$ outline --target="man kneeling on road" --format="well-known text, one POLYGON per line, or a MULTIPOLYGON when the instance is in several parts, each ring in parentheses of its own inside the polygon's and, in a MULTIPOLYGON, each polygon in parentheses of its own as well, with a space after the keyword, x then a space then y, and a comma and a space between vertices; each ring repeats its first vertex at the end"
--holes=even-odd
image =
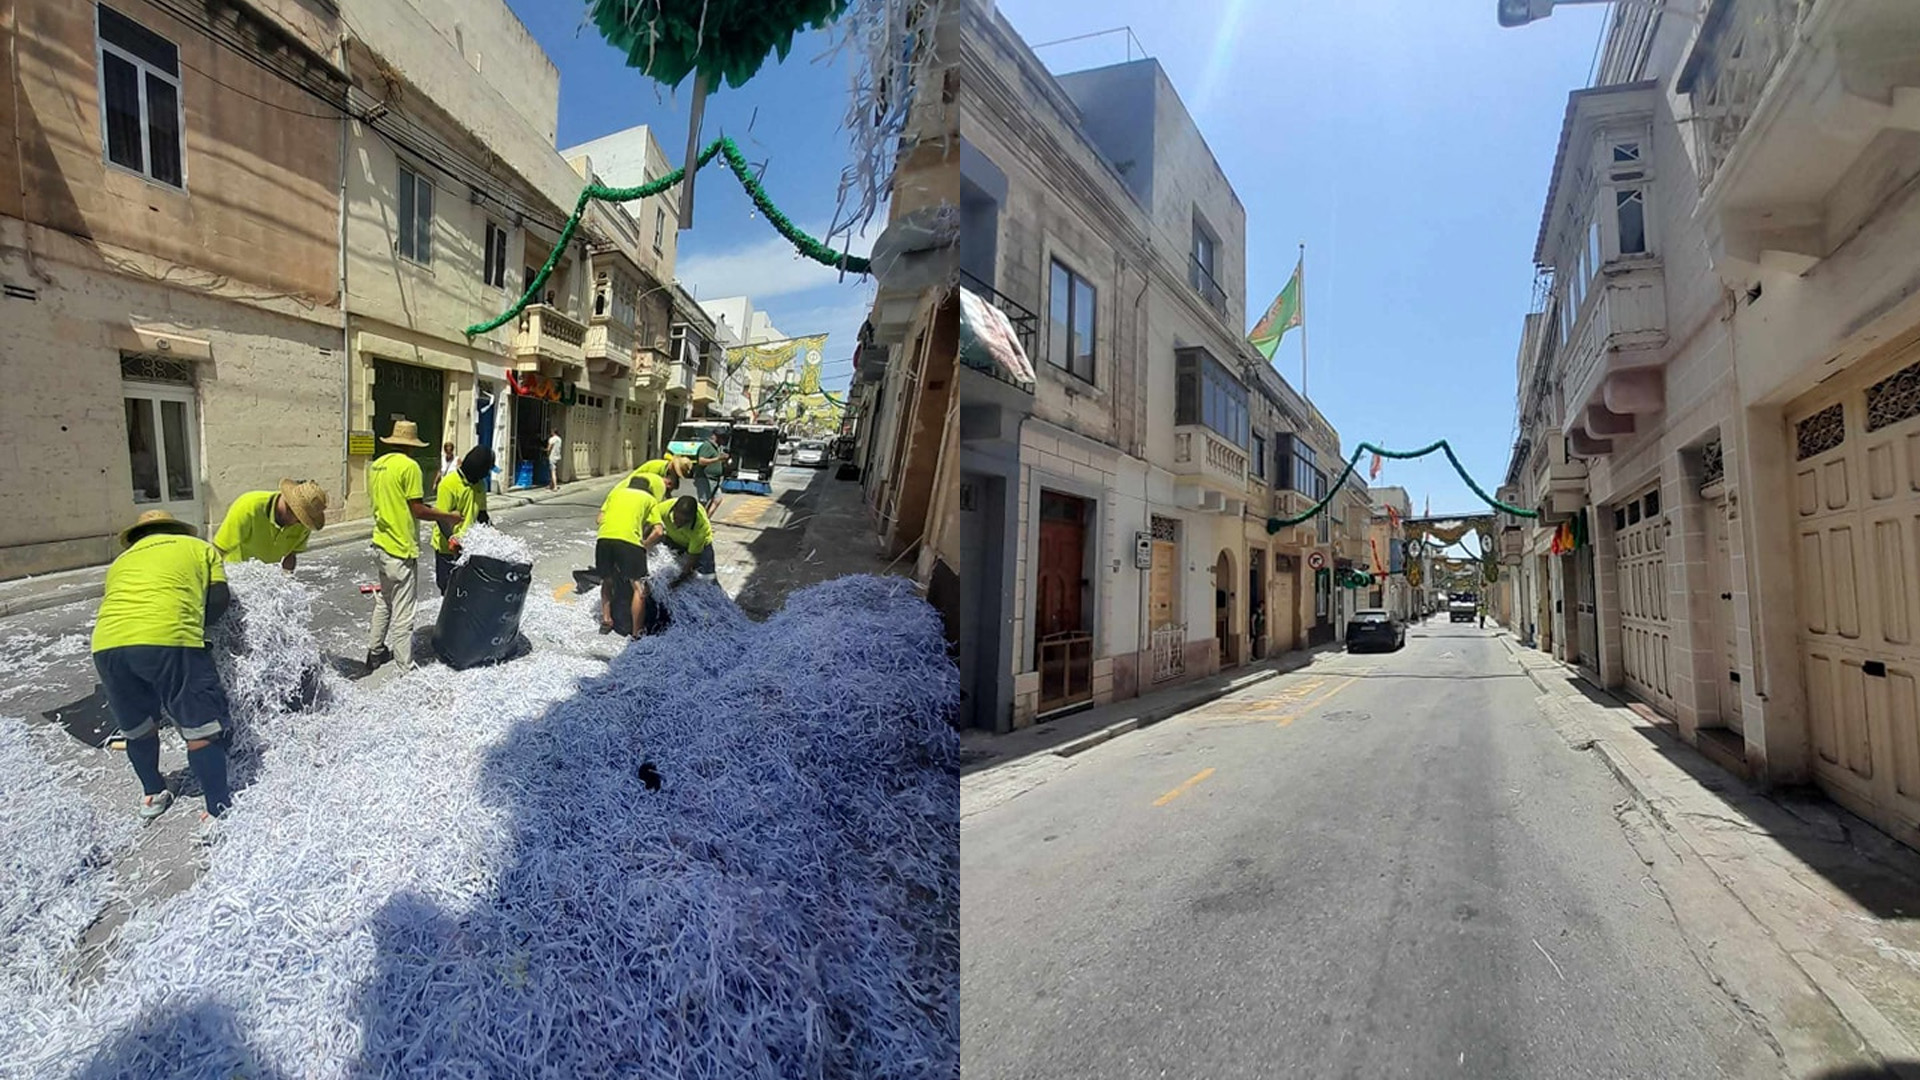
POLYGON ((493 451, 476 446, 469 451, 456 469, 441 478, 436 494, 435 510, 457 516, 457 524, 437 524, 431 536, 436 556, 435 569, 436 586, 440 594, 445 595, 459 552, 459 539, 475 522, 485 506, 484 485, 494 465, 493 451))
POLYGON ((614 628, 614 604, 625 604, 630 611, 629 636, 638 640, 645 632, 644 614, 646 597, 647 559, 642 536, 657 504, 647 477, 635 475, 625 484, 610 491, 600 511, 594 563, 601 578, 601 633, 611 633, 614 628))
POLYGON ((314 481, 282 479, 278 491, 257 491, 240 494, 230 507, 213 541, 226 563, 251 560, 279 563, 289 574, 295 569, 297 553, 305 551, 311 534, 323 528, 327 503, 327 493, 314 481))
POLYGON ((683 495, 673 501, 656 503, 649 520, 651 528, 643 546, 650 549, 657 544, 663 543, 683 558, 682 571, 669 586, 676 588, 691 578, 696 571, 711 576, 716 576, 711 523, 698 498, 691 495, 683 495))
POLYGON ((630 474, 628 478, 646 478, 656 500, 664 499, 676 494, 682 480, 690 474, 691 465, 688 459, 683 457, 662 457, 642 464, 630 474))
POLYGON ((158 723, 165 714, 186 741, 189 766, 204 795, 207 816, 220 816, 230 803, 227 757, 231 726, 228 701, 206 639, 206 630, 225 615, 230 599, 220 552, 196 536, 192 527, 161 510, 143 513, 120 537, 126 550, 110 565, 91 640, 93 660, 132 767, 144 790, 138 813, 144 821, 156 818, 169 809, 174 797, 161 773, 158 723))

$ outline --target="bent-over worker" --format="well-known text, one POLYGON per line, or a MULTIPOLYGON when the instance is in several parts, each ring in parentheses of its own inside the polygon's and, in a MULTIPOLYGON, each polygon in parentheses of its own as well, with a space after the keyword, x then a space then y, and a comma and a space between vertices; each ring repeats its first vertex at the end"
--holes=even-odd
POLYGON ((125 551, 110 565, 91 640, 93 660, 117 726, 125 740, 128 759, 144 790, 138 811, 143 820, 154 820, 169 808, 174 798, 160 770, 159 721, 167 716, 186 741, 189 766, 205 797, 206 814, 219 817, 230 803, 227 762, 231 723, 228 701, 206 639, 206 629, 224 617, 230 600, 220 553, 196 536, 193 527, 160 510, 149 510, 120 534, 125 551))
POLYGON ((643 636, 646 593, 647 560, 642 538, 657 501, 647 480, 659 478, 635 475, 625 484, 610 491, 600 511, 595 553, 595 565, 601 576, 601 633, 610 633, 614 628, 614 604, 625 604, 630 610, 630 636, 636 639, 643 636))
MULTIPOLYGON (((424 500, 422 469, 408 453, 392 451, 370 462, 366 475, 375 521, 372 543, 378 564, 379 586, 375 596, 366 666, 370 671, 397 657, 403 670, 412 668, 412 635, 420 550, 416 522, 422 520, 454 526, 462 521, 461 515, 431 509, 424 500), (396 647, 388 648, 390 631, 400 631, 396 647)), ((396 419, 390 434, 379 441, 389 445, 419 449, 429 445, 419 439, 415 422, 396 419)))
POLYGON ((293 572, 297 554, 305 551, 312 533, 322 530, 328 498, 324 490, 312 480, 282 480, 277 491, 258 491, 243 493, 234 500, 212 542, 226 562, 246 561, 279 562, 283 570, 293 572))
POLYGON ((436 494, 435 510, 458 516, 457 524, 437 524, 431 535, 435 556, 435 580, 438 591, 444 595, 453 572, 459 551, 459 538, 475 522, 485 505, 483 484, 493 468, 494 458, 492 450, 476 447, 471 449, 456 468, 441 478, 436 494))
POLYGON ((712 576, 716 574, 711 523, 698 498, 690 495, 683 495, 671 501, 656 503, 649 518, 649 532, 644 544, 648 549, 660 543, 684 557, 681 572, 669 586, 676 588, 687 581, 697 571, 712 576))

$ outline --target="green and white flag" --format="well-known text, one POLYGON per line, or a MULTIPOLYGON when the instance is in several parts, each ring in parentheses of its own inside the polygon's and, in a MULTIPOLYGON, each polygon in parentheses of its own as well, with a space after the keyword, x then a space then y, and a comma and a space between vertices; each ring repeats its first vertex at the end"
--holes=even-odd
POLYGON ((1301 298, 1303 263, 1297 265, 1293 276, 1249 334, 1249 340, 1268 361, 1272 360, 1286 331, 1303 324, 1301 298))

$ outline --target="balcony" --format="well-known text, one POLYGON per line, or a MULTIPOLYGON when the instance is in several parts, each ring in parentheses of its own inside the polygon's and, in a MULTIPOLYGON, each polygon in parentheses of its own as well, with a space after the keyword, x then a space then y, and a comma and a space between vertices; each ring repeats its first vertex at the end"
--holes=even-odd
POLYGON ((1702 191, 1695 213, 1709 237, 1709 252, 1722 279, 1743 285, 1762 269, 1803 275, 1843 242, 1854 223, 1834 214, 1851 200, 1833 197, 1861 165, 1864 152, 1884 133, 1920 131, 1920 4, 1897 0, 1718 0, 1711 6, 1681 70, 1677 89, 1691 98, 1694 157, 1702 191))
POLYGON ((719 385, 707 375, 695 375, 691 390, 691 400, 696 404, 701 404, 711 406, 719 404, 721 400, 721 393, 719 385))
POLYGON ((552 377, 567 377, 575 375, 585 366, 584 349, 586 327, 547 304, 532 304, 521 313, 512 346, 515 371, 536 372, 552 377))
POLYGON ((960 278, 963 285, 1006 315, 1013 328, 1013 336, 1030 362, 1036 354, 1039 318, 1036 314, 965 270, 960 270, 960 278))
POLYGON ((1223 287, 1218 283, 1209 269, 1202 265, 1197 257, 1189 255, 1189 272, 1190 284, 1206 303, 1217 313, 1223 316, 1227 315, 1227 295, 1223 287))
POLYGON ((1175 428, 1172 472, 1178 480, 1179 499, 1186 508, 1239 516, 1245 507, 1248 463, 1247 454, 1210 429, 1200 425, 1184 425, 1175 428))
POLYGON ((666 386, 672 362, 667 351, 654 345, 641 345, 634 349, 633 387, 644 393, 657 393, 666 386))
POLYGON ((623 377, 632 371, 635 357, 634 345, 636 336, 634 328, 605 314, 592 315, 586 330, 583 351, 586 362, 592 371, 615 378, 623 377))
POLYGON ((1640 418, 1657 414, 1664 410, 1664 368, 1668 335, 1664 273, 1658 260, 1636 258, 1612 262, 1604 266, 1574 329, 1572 340, 1561 358, 1566 407, 1565 431, 1578 455, 1594 457, 1611 453, 1613 439, 1635 434, 1640 418))
POLYGON ((1539 503, 1536 507, 1541 516, 1539 520, 1543 524, 1565 520, 1588 505, 1587 482, 1589 467, 1584 460, 1566 460, 1568 440, 1558 432, 1550 432, 1541 465, 1534 475, 1533 490, 1538 493, 1539 503))

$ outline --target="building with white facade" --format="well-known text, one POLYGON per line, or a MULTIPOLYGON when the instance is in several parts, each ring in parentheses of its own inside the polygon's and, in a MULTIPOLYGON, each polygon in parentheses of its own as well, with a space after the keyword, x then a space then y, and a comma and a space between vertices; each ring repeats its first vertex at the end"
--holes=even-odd
POLYGON ((1522 439, 1508 481, 1544 512, 1522 562, 1521 604, 1541 643, 1671 718, 1680 734, 1731 767, 1771 782, 1811 782, 1910 844, 1920 842, 1920 658, 1920 591, 1913 579, 1920 482, 1920 303, 1913 288, 1920 262, 1920 51, 1897 45, 1920 34, 1920 4, 1860 1, 1721 0, 1696 22, 1623 7, 1614 16, 1599 85, 1571 96, 1536 257, 1555 284, 1528 322, 1521 362, 1522 439), (1541 557, 1542 536, 1571 518, 1580 521, 1571 553, 1541 557))

